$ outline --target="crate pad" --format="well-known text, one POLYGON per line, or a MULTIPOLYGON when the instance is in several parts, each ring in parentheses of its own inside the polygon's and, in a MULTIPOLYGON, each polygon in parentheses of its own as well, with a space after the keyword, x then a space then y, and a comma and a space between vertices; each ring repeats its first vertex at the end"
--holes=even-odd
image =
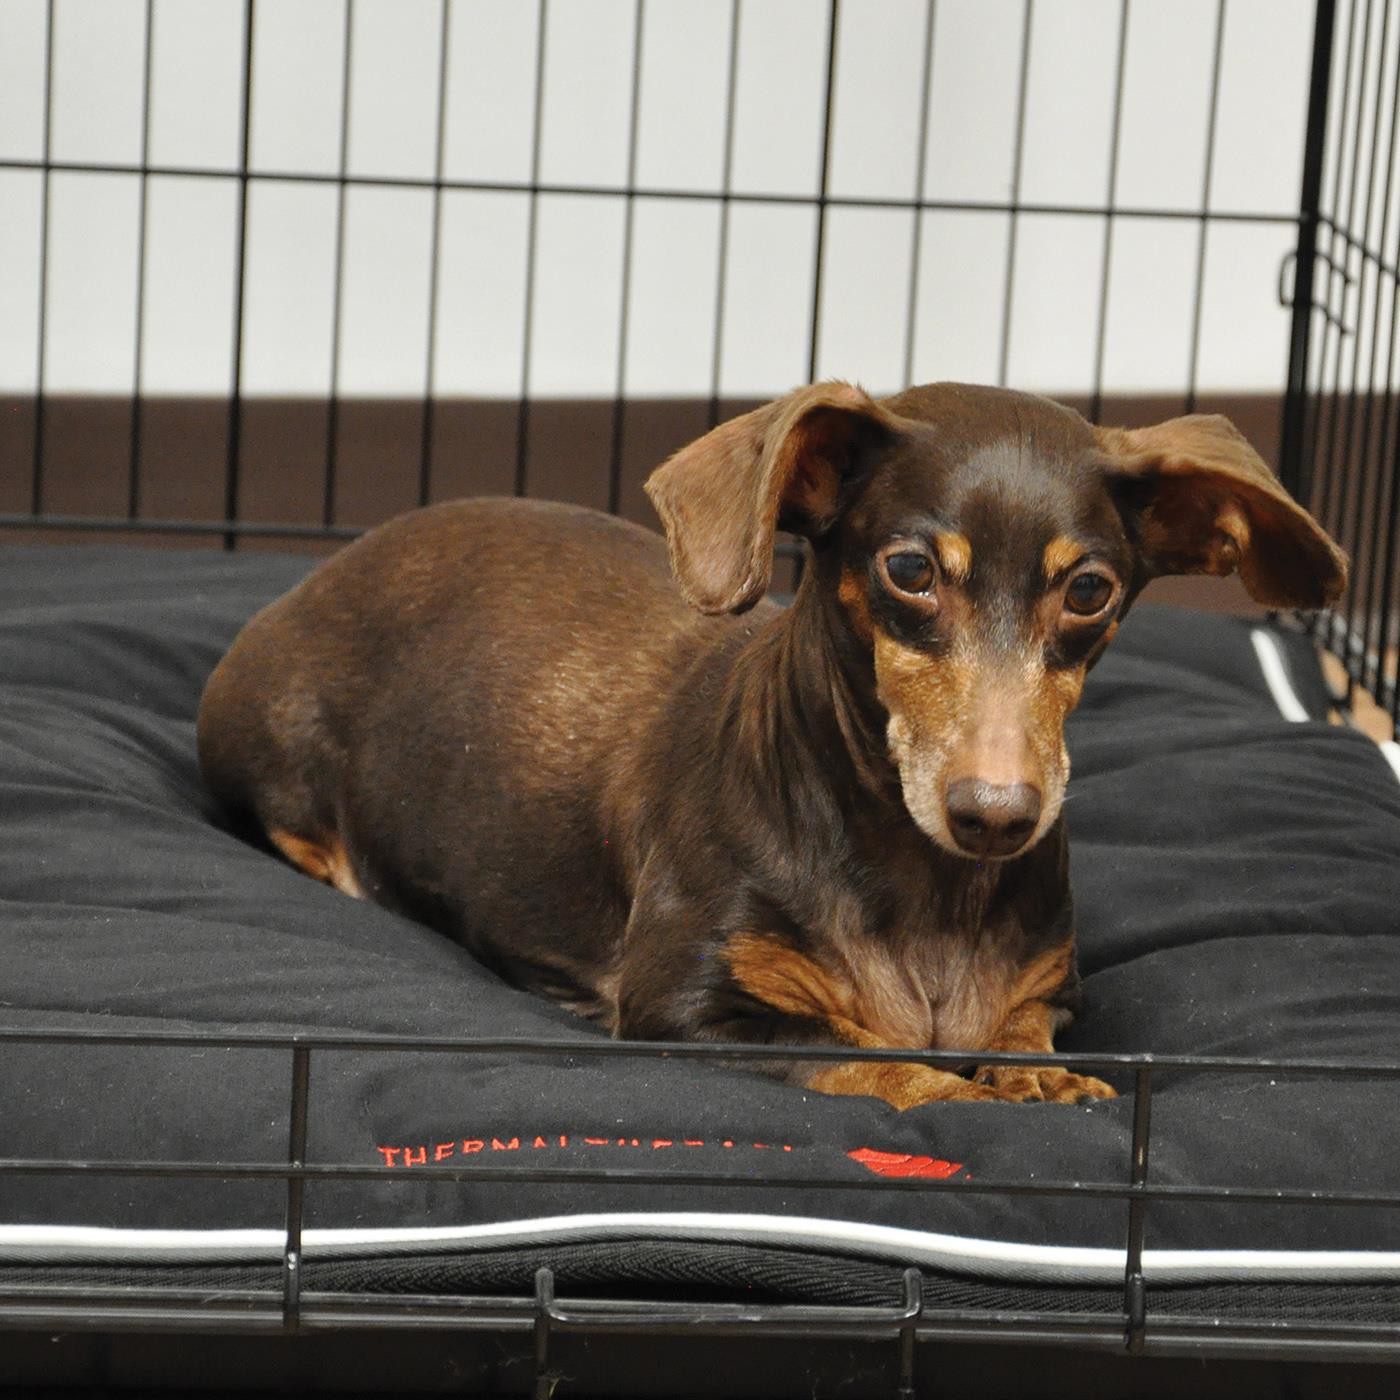
MULTIPOLYGON (((735 1063, 589 1056, 569 1047, 605 1039, 567 1011, 508 987, 445 937, 309 880, 227 821, 200 786, 193 725, 204 680, 244 620, 306 573, 308 561, 271 555, 78 546, 8 546, 0 552, 0 1022, 9 1031, 191 1031, 209 1041, 190 1047, 11 1040, 0 1063, 1 1156, 11 1161, 275 1164, 288 1155, 292 1057, 284 1047, 220 1045, 219 1036, 265 1032, 528 1039, 546 1050, 435 1054, 355 1045, 312 1054, 307 1161, 379 1172, 309 1180, 304 1200, 307 1261, 406 1278, 496 1276, 485 1260, 592 1257, 594 1282, 672 1243, 677 1270, 778 1253, 923 1268, 981 1281, 1095 1287, 1122 1279, 1127 1202, 1089 1189, 1023 1193, 1024 1186, 1120 1186, 1129 1179, 1133 1075, 1106 1071, 1124 1097, 1086 1105, 931 1104, 911 1111, 792 1088, 735 1063), (462 1180, 429 1179, 431 1166, 461 1168, 462 1180)), ((1061 1050, 1368 1063, 1400 1060, 1400 785, 1383 749, 1325 720, 1326 695, 1307 641, 1259 622, 1141 605, 1123 626, 1070 722, 1072 867, 1085 991, 1084 1013, 1058 1038, 1061 1050)), ((1256 1199, 1151 1200, 1144 1219, 1148 1278, 1167 1286, 1243 1279, 1348 1284, 1400 1278, 1400 1132, 1396 1078, 1187 1068, 1155 1072, 1149 1181, 1162 1186, 1248 1188, 1256 1199), (1257 1199, 1269 1190, 1320 1192, 1318 1204, 1257 1199)), ((13 1269, 267 1267, 283 1250, 287 1187, 267 1176, 53 1171, 0 1176, 0 1259, 13 1269)))

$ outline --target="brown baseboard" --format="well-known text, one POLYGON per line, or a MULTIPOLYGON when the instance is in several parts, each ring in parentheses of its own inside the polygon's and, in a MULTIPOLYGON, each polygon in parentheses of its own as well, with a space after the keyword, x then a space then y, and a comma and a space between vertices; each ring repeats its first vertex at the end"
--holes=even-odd
MULTIPOLYGON (((255 398, 241 404, 234 494, 236 519, 251 523, 366 527, 425 501, 514 492, 522 456, 525 494, 607 509, 613 499, 624 518, 655 525, 641 486, 656 464, 711 425, 755 406, 755 402, 677 398, 624 401, 557 399, 532 401, 524 414, 518 401, 471 399, 436 400, 427 415, 420 400, 347 398, 334 405, 308 398, 255 398)), ((223 521, 229 489, 230 404, 223 399, 150 397, 135 407, 130 397, 50 396, 39 410, 33 397, 0 397, 0 515, 98 516, 123 522, 132 510, 145 521, 223 521), (35 487, 35 432, 42 425, 37 493, 35 487)), ((1277 451, 1281 403, 1277 395, 1203 395, 1195 408, 1229 415, 1269 461, 1277 451)), ((1153 587, 1154 598, 1232 611, 1254 609, 1241 590, 1213 580, 1169 580, 1153 587)), ((1129 426, 1159 421, 1186 410, 1180 396, 1108 396, 1101 406, 1102 421, 1129 426)), ((224 537, 215 531, 193 534, 123 533, 102 536, 182 548, 218 545, 224 537)), ((322 553, 338 546, 322 540, 241 536, 237 548, 322 553)), ((29 528, 0 530, 0 539, 92 539, 91 534, 29 528)), ((1088 399, 1065 395, 1061 401, 1088 412, 1088 399)))

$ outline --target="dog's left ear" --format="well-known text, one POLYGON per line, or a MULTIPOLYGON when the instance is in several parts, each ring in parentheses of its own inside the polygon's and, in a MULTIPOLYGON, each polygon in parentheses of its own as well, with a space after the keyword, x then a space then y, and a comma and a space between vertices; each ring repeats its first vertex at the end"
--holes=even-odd
POLYGON ((1149 574, 1228 574, 1237 571, 1253 599, 1272 607, 1319 608, 1338 598, 1347 580, 1347 558, 1314 519, 1290 497, 1250 445, 1226 418, 1216 415, 1190 415, 1141 429, 1095 428, 1095 434, 1109 474, 1149 574))
POLYGON ((674 572, 687 601, 704 613, 743 612, 766 593, 771 577, 775 529, 781 528, 817 537, 835 522, 860 471, 865 446, 887 433, 894 420, 857 386, 832 380, 801 389, 720 426, 675 454, 652 474, 644 486, 665 527, 674 572))

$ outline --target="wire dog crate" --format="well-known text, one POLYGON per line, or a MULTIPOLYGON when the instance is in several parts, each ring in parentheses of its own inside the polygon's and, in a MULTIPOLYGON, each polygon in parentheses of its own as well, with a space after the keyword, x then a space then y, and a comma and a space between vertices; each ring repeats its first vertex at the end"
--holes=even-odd
POLYGON ((341 538, 415 503, 481 491, 560 496, 644 518, 640 481, 663 455, 716 421, 800 380, 843 373, 884 389, 931 377, 975 378, 1053 391, 1091 416, 1227 409, 1354 556, 1353 587, 1318 635, 1394 716, 1396 341, 1395 27, 1389 6, 1318 6, 1310 37, 1295 4, 1280 58, 1310 85, 1306 129, 1250 148, 1237 98, 1252 44, 1287 25, 1268 7, 1203 3, 1166 21, 1141 7, 1022 7, 977 25, 974 8, 881 1, 872 7, 705 7, 686 19, 615 0, 595 16, 610 32, 589 87, 568 60, 589 7, 426 7, 390 15, 367 3, 314 6, 301 30, 281 10, 227 1, 201 22, 156 2, 105 7, 106 18, 35 2, 11 7, 10 60, 32 80, 14 87, 0 169, 12 214, 0 526, 223 540, 341 538), (1165 97, 1149 48, 1176 33, 1175 111, 1189 118, 1174 149, 1144 130, 1141 103, 1165 97), (179 135, 206 98, 176 81, 179 63, 203 64, 227 111, 203 146, 179 135), (1232 384, 1229 339, 1237 318, 1280 353, 1232 384), (966 120, 964 58, 1005 84, 1008 101, 966 120), (1046 89, 1070 52, 1077 45, 1085 110, 1056 111, 1046 89), (83 133, 72 119, 106 46, 111 59, 93 108, 104 130, 83 133), (1268 315, 1259 269, 1276 257, 1292 323, 1268 315), (1080 142, 1087 154, 1045 177, 1046 141, 1080 142), (767 81, 791 85, 793 111, 779 124, 761 97, 767 81), (296 100, 283 48, 320 66, 296 100), (564 134, 591 119, 607 152, 591 155, 564 134), (1144 377, 1131 341, 1173 340, 1144 377), (1262 150, 1278 174, 1233 199, 1262 150), (112 245, 95 257, 83 230, 108 220, 112 245), (655 366, 684 339, 689 353, 659 376, 655 366), (561 296, 562 283, 591 280, 593 296, 561 296), (514 122, 507 140, 483 137, 483 125, 514 122), (417 45, 377 53, 400 30, 417 45), (1069 364, 1045 363, 1052 336, 1069 364), (966 156, 969 129, 992 132, 966 156), (395 367, 377 380, 365 359, 395 367))
MULTIPOLYGON (((607 32, 591 79, 569 61, 589 20, 559 2, 509 7, 436 0, 395 16, 366 0, 328 0, 298 42, 321 46, 297 139, 278 138, 259 95, 290 88, 288 10, 241 0, 209 8, 210 89, 227 98, 220 157, 181 147, 180 59, 165 38, 191 21, 167 0, 113 7, 127 64, 98 95, 128 137, 77 137, 64 107, 82 83, 66 69, 95 13, 61 0, 14 7, 10 63, 40 74, 29 110, 15 98, 0 173, 33 297, 15 293, 0 451, 0 538, 163 538, 233 549, 340 541, 407 506, 479 491, 561 496, 640 516, 640 482, 664 454, 774 389, 836 373, 888 388, 930 377, 981 378, 1051 390, 1092 417, 1223 409, 1238 417, 1354 560, 1346 599, 1312 626, 1358 687, 1400 719, 1400 361, 1400 7, 1388 0, 1320 0, 1295 27, 1297 149, 1277 176, 1297 202, 1233 201, 1227 170, 1243 166, 1234 93, 1251 35, 1277 25, 1273 7, 1218 0, 1161 14, 1127 0, 1081 6, 1069 40, 1034 0, 1007 6, 988 30, 951 0, 762 7, 742 2, 669 9, 637 0, 581 8, 607 32), (1164 25, 1186 33, 1195 157, 1158 201, 1141 169, 1153 150, 1134 105, 1164 25), (1046 141, 1083 141, 1083 113, 1046 132, 1046 87, 1087 34, 1102 140, 1063 188, 1034 175, 1046 141), (959 38, 1000 35, 1010 12, 1013 39, 987 71, 1007 103, 976 114, 995 129, 1002 166, 980 187, 950 125, 968 90, 959 38), (1142 315, 1142 271, 1170 263, 1181 275, 1159 292, 1146 340, 1173 317, 1174 387, 1136 383, 1126 316, 1142 315), (1240 315, 1270 327, 1279 353, 1241 389, 1220 377, 1240 315), (779 123, 761 93, 778 63, 800 99, 779 123), (1059 384, 1040 344, 1052 327, 1077 349, 1059 384), (121 225, 101 257, 83 251, 96 208, 121 225), (936 308, 955 293, 981 311, 974 334, 936 308), (478 87, 513 113, 508 141, 481 134, 498 119, 478 87), (771 119, 788 142, 775 164, 755 133, 771 119), (677 339, 688 351, 667 379, 651 362, 677 339), (100 326, 73 310, 100 283, 100 326), (971 372, 940 374, 968 336, 971 372), (387 43, 396 24, 417 34, 411 56, 387 43), (269 271, 272 245, 291 249, 291 274, 269 271), (582 155, 590 132, 613 140, 605 158, 582 155), (861 173, 868 142, 894 154, 861 173), (398 140, 417 152, 397 165, 382 150, 398 140), (966 276, 948 264, 977 250, 966 276), (377 351, 395 366, 377 381, 377 351)), ((1141 1265, 1146 1200, 1252 1198, 1248 1191, 1156 1187, 1148 1177, 1153 1073, 1174 1063, 1144 1055, 1074 1059, 1133 1071, 1136 1093, 1129 1179, 1113 1185, 977 1183, 976 1191, 1094 1192, 1124 1203, 1128 1261, 1120 1305, 1111 1314, 1057 1318, 928 1307, 914 1274, 901 1301, 881 1311, 693 1305, 561 1306, 542 1274, 534 1298, 403 1304, 315 1296, 302 1281, 301 1192, 309 1178, 377 1171, 305 1161, 310 1057, 352 1048, 476 1055, 498 1043, 304 1037, 267 1041, 291 1058, 287 1159, 228 1164, 223 1174, 275 1179, 287 1187, 287 1243, 275 1284, 250 1297, 67 1295, 40 1289, 0 1297, 0 1321, 9 1327, 198 1328, 203 1332, 497 1325, 534 1334, 537 1395, 551 1393, 550 1337, 558 1332, 884 1337, 898 1346, 899 1395, 913 1395, 916 1342, 942 1336, 1125 1347, 1138 1352, 1387 1359, 1400 1355, 1400 1325, 1187 1325, 1149 1312, 1141 1265)), ((7 1159, 0 1174, 206 1174, 196 1163, 7 1159)), ((1197 1060, 1191 1068, 1400 1078, 1400 1068, 1197 1060)), ((1258 1202, 1400 1207, 1400 1195, 1255 1191, 1258 1202)), ((578 1054, 724 1056, 725 1049, 588 1043, 578 1054)))

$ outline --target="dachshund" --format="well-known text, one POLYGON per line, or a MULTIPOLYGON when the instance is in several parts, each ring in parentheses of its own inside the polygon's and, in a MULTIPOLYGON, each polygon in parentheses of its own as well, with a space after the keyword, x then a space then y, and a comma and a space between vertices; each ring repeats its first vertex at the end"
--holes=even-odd
MULTIPOLYGON (((880 399, 835 380, 803 388, 716 428, 660 465, 646 485, 667 537, 587 509, 518 499, 465 500, 415 510, 364 535, 251 620, 209 680, 197 726, 201 767, 215 796, 255 819, 282 855, 313 876, 443 931, 514 985, 548 996, 625 1038, 787 1045, 947 1049, 1045 1054, 1079 1002, 1064 815, 1066 715, 1140 589, 1158 574, 1238 574, 1254 599, 1275 608, 1321 608, 1343 590, 1347 559, 1224 417, 1194 415, 1135 430, 1097 427, 1049 399, 997 388, 935 383, 880 399), (806 567, 790 607, 768 600, 777 530, 805 538, 806 567)), ((849 1058, 782 1062, 786 1079, 827 1093, 873 1095, 901 1108, 938 1100, 1080 1101, 1114 1094, 1107 1083, 1060 1068, 990 1064, 975 1072, 849 1058)))

